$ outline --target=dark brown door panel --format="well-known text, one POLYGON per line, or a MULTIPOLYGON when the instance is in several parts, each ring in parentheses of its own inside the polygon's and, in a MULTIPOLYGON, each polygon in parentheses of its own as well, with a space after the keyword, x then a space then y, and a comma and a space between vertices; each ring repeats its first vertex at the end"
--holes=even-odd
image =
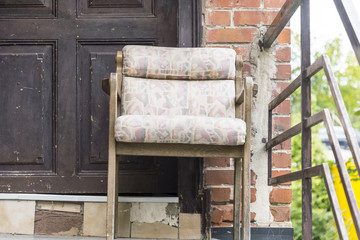
POLYGON ((56 18, 56 0, 9 0, 0 0, 0 18, 56 18))
POLYGON ((95 17, 99 18, 110 17, 151 17, 149 16, 155 17, 155 7, 156 1, 152 0, 79 0, 77 7, 78 17, 95 17))
POLYGON ((5 42, 7 43, 0 43, 0 99, 1 108, 0 121, 0 163, 1 167, 0 171, 2 174, 14 172, 20 173, 35 172, 38 174, 54 174, 55 170, 55 136, 56 124, 55 119, 56 83, 54 64, 55 58, 55 42, 51 42, 39 44, 35 42, 5 42))
MULTIPOLYGON (((101 90, 101 80, 116 70, 114 56, 125 44, 141 44, 171 46, 177 46, 177 31, 178 1, 174 0, 36 0, 20 0, 8 1, 0 0, 0 105, 2 112, 0 116, 0 192, 73 193, 71 194, 106 193, 108 98, 101 90)), ((156 194, 177 192, 177 160, 168 158, 121 157, 120 193, 156 194)))
POLYGON ((116 55, 116 51, 121 50, 126 44, 151 45, 157 44, 154 40, 144 41, 133 42, 95 41, 79 41, 77 47, 77 74, 78 118, 78 143, 80 159, 79 173, 85 174, 90 171, 107 170, 108 149, 107 145, 108 137, 108 120, 109 98, 107 94, 102 91, 101 86, 102 79, 109 77, 109 72, 115 72, 116 65, 114 60, 116 55))

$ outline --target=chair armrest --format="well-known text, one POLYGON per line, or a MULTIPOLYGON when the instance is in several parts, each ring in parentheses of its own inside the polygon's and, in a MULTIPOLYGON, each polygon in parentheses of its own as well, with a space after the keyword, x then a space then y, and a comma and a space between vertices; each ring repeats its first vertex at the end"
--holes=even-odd
POLYGON ((119 81, 118 74, 116 73, 112 73, 111 72, 110 77, 107 82, 108 82, 109 86, 109 122, 113 123, 113 125, 115 124, 115 120, 118 116, 118 112, 119 94, 118 90, 119 88, 119 81))
MULTIPOLYGON (((102 90, 108 95, 110 95, 110 80, 108 79, 103 79, 102 82, 102 90)), ((117 86, 117 90, 118 98, 121 99, 121 91, 122 79, 121 75, 119 78, 119 74, 116 74, 117 86)))
MULTIPOLYGON (((244 88, 240 93, 236 95, 235 100, 235 104, 237 105, 241 105, 244 101, 245 93, 244 88)), ((253 84, 253 88, 252 91, 253 97, 257 95, 258 91, 258 86, 257 84, 253 84)))
POLYGON ((244 115, 245 113, 244 120, 247 125, 246 136, 246 140, 244 141, 249 141, 250 143, 251 129, 251 125, 252 119, 251 121, 252 109, 252 102, 254 93, 255 85, 253 82, 253 78, 251 77, 246 77, 244 83, 244 96, 243 101, 245 110, 244 115))
MULTIPOLYGON (((122 58, 123 60, 122 51, 118 51, 115 59, 116 61, 116 73, 117 87, 117 91, 119 99, 121 99, 121 95, 122 77, 122 67, 123 63, 122 58)), ((110 95, 110 79, 108 78, 102 80, 102 90, 108 95, 110 95)))
POLYGON ((241 92, 236 95, 235 102, 236 105, 241 105, 244 101, 244 88, 241 92))

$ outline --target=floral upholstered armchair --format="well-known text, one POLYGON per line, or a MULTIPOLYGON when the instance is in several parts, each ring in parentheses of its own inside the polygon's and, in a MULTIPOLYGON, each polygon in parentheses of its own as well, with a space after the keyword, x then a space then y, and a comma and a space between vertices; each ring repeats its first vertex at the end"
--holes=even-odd
POLYGON ((103 82, 103 89, 107 88, 110 95, 109 140, 108 195, 107 230, 107 239, 114 239, 115 233, 118 192, 118 162, 115 155, 169 156, 188 157, 231 157, 235 159, 234 227, 234 239, 239 239, 241 234, 243 239, 250 239, 250 144, 251 110, 253 87, 251 78, 241 79, 241 73, 242 61, 233 50, 218 48, 172 48, 128 45, 124 47, 122 52, 117 53, 117 73, 111 73, 110 80, 103 82), (245 105, 245 120, 241 119, 241 104, 245 105), (240 234, 240 218, 243 226, 240 234), (240 205, 242 209, 242 217, 240 217, 240 205))

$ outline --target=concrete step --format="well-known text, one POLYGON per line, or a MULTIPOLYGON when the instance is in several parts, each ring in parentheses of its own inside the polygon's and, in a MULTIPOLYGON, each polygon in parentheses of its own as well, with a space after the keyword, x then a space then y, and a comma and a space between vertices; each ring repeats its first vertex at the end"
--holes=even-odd
MULTIPOLYGON (((20 235, 4 234, 0 234, 0 240, 104 240, 107 238, 101 237, 94 237, 70 236, 56 236, 36 235, 20 235)), ((118 240, 140 240, 142 239, 138 239, 130 238, 132 239, 126 238, 121 238, 118 240)), ((149 240, 156 240, 154 239, 146 239, 149 240)))
POLYGON ((56 236, 36 235, 20 235, 4 234, 0 234, 0 240, 43 240, 48 240, 46 239, 53 240, 96 240, 104 240, 107 238, 95 237, 81 237, 75 236, 77 237, 61 236, 56 236))

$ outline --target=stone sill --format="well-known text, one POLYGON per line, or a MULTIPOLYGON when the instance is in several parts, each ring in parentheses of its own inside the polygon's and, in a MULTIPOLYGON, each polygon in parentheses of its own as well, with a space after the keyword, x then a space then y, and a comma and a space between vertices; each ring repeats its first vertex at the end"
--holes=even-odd
MULTIPOLYGON (((97 196, 75 195, 67 195, 45 194, 20 194, 4 193, 0 193, 0 200, 22 200, 43 201, 47 201, 70 202, 107 202, 107 196, 97 196)), ((179 203, 179 197, 148 197, 124 196, 120 196, 118 199, 119 202, 129 203, 133 202, 150 203, 179 203)))
POLYGON ((5 240, 9 239, 14 240, 61 240, 59 239, 68 240, 104 240, 107 238, 95 237, 76 237, 58 236, 50 236, 40 235, 36 236, 32 235, 14 235, 4 234, 0 234, 0 240, 5 240))
MULTIPOLYGON (((35 235, 16 235, 4 234, 0 234, 0 240, 6 240, 10 239, 11 240, 106 240, 106 238, 104 237, 84 237, 78 236, 74 237, 62 236, 55 236, 39 235, 33 236, 35 235)), ((116 238, 119 240, 144 240, 144 239, 126 238, 116 238)), ((147 240, 155 240, 153 239, 146 239, 147 240)))

